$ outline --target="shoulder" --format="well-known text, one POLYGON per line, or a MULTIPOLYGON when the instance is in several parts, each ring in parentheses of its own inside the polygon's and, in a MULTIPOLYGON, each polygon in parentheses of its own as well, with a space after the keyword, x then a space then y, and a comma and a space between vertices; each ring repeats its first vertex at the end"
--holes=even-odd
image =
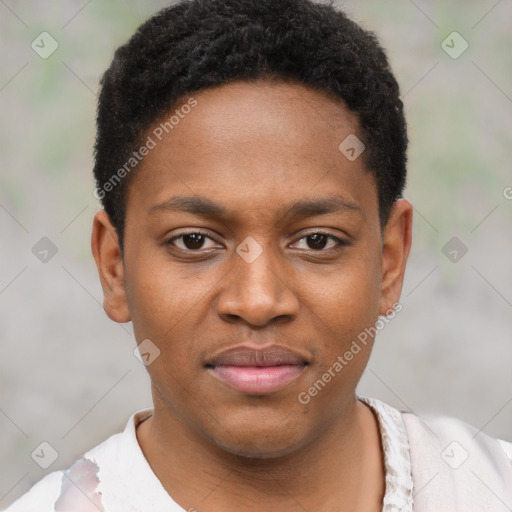
POLYGON ((61 488, 62 478, 65 471, 56 471, 47 475, 33 486, 30 490, 7 508, 3 512, 53 512, 54 508, 54 504, 58 498, 61 488))
POLYGON ((508 442, 500 439, 497 439, 497 441, 500 445, 506 454, 511 464, 512 464, 512 442, 508 442))
POLYGON ((76 504, 75 492, 77 488, 83 495, 87 494, 94 501, 95 492, 99 489, 99 479, 100 471, 114 466, 122 459, 121 455, 126 447, 127 441, 134 436, 136 422, 152 413, 150 408, 132 414, 123 433, 114 434, 84 454, 83 458, 77 460, 67 469, 50 473, 37 483, 25 494, 7 508, 3 512, 55 512, 58 499, 67 511, 66 504, 71 499, 76 504))
POLYGON ((399 504, 403 501, 405 494, 411 498, 408 509, 417 512, 458 512, 477 511, 510 512, 512 508, 512 443, 491 437, 480 430, 458 419, 446 417, 422 417, 414 413, 401 411, 375 399, 358 397, 372 407, 378 418, 381 431, 386 468, 390 467, 390 461, 395 461, 393 467, 401 477, 393 482, 395 486, 412 490, 409 494, 402 492, 399 504))
MULTIPOLYGON (((430 448, 434 445, 445 448, 451 447, 460 451, 462 457, 463 451, 471 452, 481 458, 491 458, 501 463, 505 462, 507 466, 512 464, 512 442, 491 437, 475 427, 459 419, 448 417, 422 417, 409 412, 401 412, 411 442, 425 441, 430 448), (445 445, 446 441, 450 445, 445 445)), ((448 450, 448 456, 452 452, 448 450)))
POLYGON ((411 413, 402 413, 409 440, 412 473, 416 489, 424 489, 417 497, 419 510, 441 508, 448 506, 450 510, 465 510, 469 507, 480 510, 510 510, 512 506, 512 443, 494 438, 466 423, 455 418, 439 417, 423 418, 411 413))

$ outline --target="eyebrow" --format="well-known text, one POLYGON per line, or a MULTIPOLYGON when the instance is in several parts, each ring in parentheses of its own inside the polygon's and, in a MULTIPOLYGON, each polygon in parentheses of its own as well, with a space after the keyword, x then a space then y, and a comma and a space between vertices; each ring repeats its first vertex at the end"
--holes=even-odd
MULTIPOLYGON (((330 197, 307 200, 303 199, 290 206, 283 207, 277 212, 276 217, 284 221, 334 213, 341 213, 353 211, 361 213, 361 209, 359 205, 341 195, 336 195, 330 197)), ((196 215, 205 218, 220 218, 227 217, 230 212, 223 206, 209 199, 198 196, 174 196, 149 208, 148 213, 149 215, 164 211, 182 211, 196 215)))

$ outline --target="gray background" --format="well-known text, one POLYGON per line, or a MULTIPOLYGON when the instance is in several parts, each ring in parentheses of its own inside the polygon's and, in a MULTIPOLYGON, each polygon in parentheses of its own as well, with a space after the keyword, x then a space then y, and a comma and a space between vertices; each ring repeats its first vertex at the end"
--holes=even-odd
MULTIPOLYGON (((145 18, 166 3, 159 1, 0 1, 0 106, 2 114, 0 141, 0 508, 5 507, 49 471, 66 467, 80 454, 122 428, 131 412, 151 405, 148 379, 144 368, 135 358, 131 324, 118 325, 108 319, 102 309, 102 295, 89 245, 91 222, 99 203, 93 198, 92 157, 96 92, 99 77, 109 64, 115 47, 124 42, 145 18), (41 441, 48 441, 60 455, 47 471, 39 468, 30 456, 41 441), (30 46, 42 31, 48 31, 60 46, 49 58, 43 60, 30 46), (48 237, 59 250, 46 264, 38 260, 31 249, 43 237, 48 237)), ((461 418, 492 435, 512 441, 512 203, 503 192, 512 185, 511 152, 512 95, 511 0, 455 1, 398 0, 344 2, 345 8, 358 22, 377 32, 388 51, 401 86, 408 117, 411 142, 407 197, 415 204, 414 239, 402 297, 403 311, 382 331, 358 392, 421 414, 445 414, 461 418), (469 43, 469 48, 456 60, 443 51, 442 42, 455 30, 469 43), (455 236, 469 251, 455 264, 443 252, 444 245, 455 236)), ((461 41, 448 41, 457 51, 461 41)))

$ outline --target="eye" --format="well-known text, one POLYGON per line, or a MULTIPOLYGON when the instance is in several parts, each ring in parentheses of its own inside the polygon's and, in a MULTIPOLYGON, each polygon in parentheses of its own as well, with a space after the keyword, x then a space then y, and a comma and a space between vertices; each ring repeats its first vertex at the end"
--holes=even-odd
POLYGON ((168 245, 172 245, 183 251, 197 251, 201 249, 210 249, 213 247, 204 247, 205 242, 208 240, 215 242, 212 238, 201 232, 187 232, 170 238, 167 242, 168 245))
MULTIPOLYGON (((167 244, 173 246, 182 251, 187 252, 206 252, 207 250, 215 248, 215 244, 209 247, 204 245, 209 241, 214 244, 217 243, 211 237, 204 233, 199 231, 194 231, 180 234, 168 239, 167 244)), ((340 238, 330 234, 321 232, 313 232, 301 237, 295 244, 305 243, 306 247, 299 247, 299 249, 314 252, 327 252, 333 249, 335 250, 349 243, 340 238)))
POLYGON ((332 249, 340 248, 342 246, 348 245, 347 242, 335 236, 331 235, 327 233, 319 232, 315 232, 306 235, 299 239, 297 243, 304 241, 308 247, 302 248, 306 250, 311 250, 315 252, 324 251, 328 251, 332 249), (328 243, 329 239, 333 242, 330 246, 326 248, 328 243))

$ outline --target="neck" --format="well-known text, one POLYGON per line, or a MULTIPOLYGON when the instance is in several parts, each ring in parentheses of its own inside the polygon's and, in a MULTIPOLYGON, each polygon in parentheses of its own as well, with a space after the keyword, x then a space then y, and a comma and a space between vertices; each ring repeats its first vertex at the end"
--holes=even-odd
POLYGON ((368 512, 381 511, 385 478, 378 423, 370 409, 354 398, 351 407, 345 409, 337 421, 300 449, 285 456, 266 458, 249 458, 226 452, 198 433, 193 432, 171 413, 165 415, 165 409, 155 400, 155 414, 137 427, 137 437, 142 450, 155 474, 172 498, 186 510, 217 512, 265 510, 269 512, 302 510, 368 512))

